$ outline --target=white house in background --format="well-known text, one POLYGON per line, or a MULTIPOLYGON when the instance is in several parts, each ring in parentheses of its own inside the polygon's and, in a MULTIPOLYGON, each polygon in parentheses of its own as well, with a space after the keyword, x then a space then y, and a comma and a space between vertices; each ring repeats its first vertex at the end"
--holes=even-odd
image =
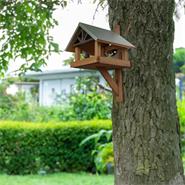
POLYGON ((100 74, 99 72, 92 70, 86 70, 70 68, 63 68, 65 69, 49 71, 41 72, 37 72, 27 73, 24 77, 28 78, 40 81, 39 82, 39 104, 45 106, 50 106, 55 104, 56 100, 56 95, 59 94, 65 94, 70 93, 73 89, 75 82, 76 77, 95 76, 99 77, 100 83, 101 84, 105 84, 105 82, 103 78, 100 74))

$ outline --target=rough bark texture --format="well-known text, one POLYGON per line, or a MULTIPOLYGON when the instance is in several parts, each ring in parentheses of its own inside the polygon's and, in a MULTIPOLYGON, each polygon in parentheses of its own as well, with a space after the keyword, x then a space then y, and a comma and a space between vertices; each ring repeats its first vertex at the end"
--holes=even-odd
POLYGON ((180 154, 179 138, 178 119, 176 107, 174 73, 172 69, 172 60, 174 32, 173 11, 174 13, 175 0, 108 0, 109 8, 109 18, 111 28, 115 23, 120 23, 121 27, 121 34, 137 47, 129 53, 130 58, 133 63, 132 70, 124 70, 124 83, 126 92, 124 104, 114 102, 112 115, 113 117, 113 137, 115 156, 115 185, 184 185, 183 169, 180 154))

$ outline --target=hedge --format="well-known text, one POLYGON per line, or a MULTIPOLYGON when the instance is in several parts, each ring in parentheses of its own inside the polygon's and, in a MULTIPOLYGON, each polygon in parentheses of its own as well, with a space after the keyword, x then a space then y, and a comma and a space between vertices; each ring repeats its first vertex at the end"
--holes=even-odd
POLYGON ((64 171, 68 172, 81 171, 91 171, 94 167, 93 160, 91 156, 91 152, 94 147, 94 143, 92 142, 87 145, 80 147, 79 144, 83 139, 92 134, 97 132, 102 129, 111 129, 111 120, 99 120, 97 121, 70 122, 52 123, 36 123, 18 122, 14 122, 6 121, 0 122, 0 172, 10 174, 32 174, 40 172, 45 172, 49 173, 52 172, 64 171))

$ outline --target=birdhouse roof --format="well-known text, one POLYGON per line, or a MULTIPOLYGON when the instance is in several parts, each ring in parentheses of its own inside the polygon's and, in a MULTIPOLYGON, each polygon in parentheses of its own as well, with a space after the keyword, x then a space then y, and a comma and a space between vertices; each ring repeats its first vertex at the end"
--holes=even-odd
POLYGON ((135 48, 135 46, 133 45, 121 36, 118 34, 112 31, 104 29, 90 25, 82 23, 79 23, 78 26, 75 31, 69 43, 66 48, 66 51, 72 52, 74 51, 74 47, 73 44, 74 44, 79 32, 81 29, 85 31, 92 39, 97 40, 101 42, 103 42, 117 45, 122 47, 131 48, 135 48))

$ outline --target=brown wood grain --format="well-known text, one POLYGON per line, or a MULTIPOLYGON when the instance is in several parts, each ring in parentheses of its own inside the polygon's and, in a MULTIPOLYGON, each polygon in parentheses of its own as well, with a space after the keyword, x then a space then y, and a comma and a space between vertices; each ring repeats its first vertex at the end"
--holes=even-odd
POLYGON ((99 68, 99 72, 100 71, 102 75, 105 79, 109 85, 112 89, 115 94, 118 95, 118 86, 114 80, 113 80, 111 76, 108 72, 106 68, 99 68))
POLYGON ((75 47, 75 61, 80 60, 80 55, 81 51, 79 47, 75 47))

